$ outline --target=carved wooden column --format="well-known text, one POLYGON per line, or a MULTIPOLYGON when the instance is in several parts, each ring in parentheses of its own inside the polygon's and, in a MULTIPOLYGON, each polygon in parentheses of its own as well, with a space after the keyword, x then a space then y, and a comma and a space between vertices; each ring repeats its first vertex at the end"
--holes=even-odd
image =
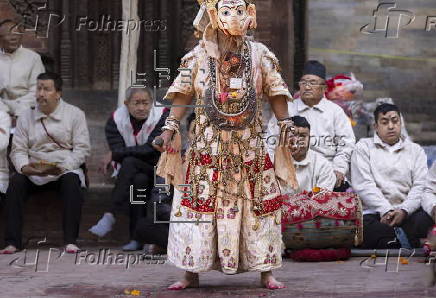
POLYGON ((90 69, 89 65, 91 60, 89 56, 89 41, 88 43, 89 34, 88 30, 82 28, 80 31, 76 31, 77 21, 79 17, 83 17, 88 16, 88 0, 81 0, 74 3, 73 19, 75 24, 72 29, 73 38, 74 42, 74 87, 79 88, 86 88, 86 89, 91 87, 90 80, 90 69))
MULTIPOLYGON (((273 51, 277 56, 280 61, 280 65, 282 69, 282 74, 288 85, 292 88, 294 79, 294 56, 295 52, 294 37, 294 28, 293 1, 283 0, 273 0, 270 12, 271 32, 272 30, 271 39, 271 46, 273 51)), ((267 13, 262 11, 261 13, 267 13)))
MULTIPOLYGON (((146 72, 147 84, 148 87, 153 87, 156 83, 153 66, 153 52, 155 49, 158 50, 156 32, 145 31, 143 26, 141 30, 140 45, 140 51, 138 51, 138 55, 142 55, 138 59, 138 71, 146 72)), ((148 21, 153 21, 159 19, 158 9, 158 5, 159 1, 151 0, 145 1, 140 1, 140 15, 141 19, 148 21)))
MULTIPOLYGON (((118 89, 119 79, 119 72, 121 45, 121 33, 117 31, 111 32, 112 44, 112 89, 118 89)), ((122 13, 121 15, 122 9, 121 0, 111 1, 112 7, 111 12, 112 19, 116 20, 120 20, 122 17, 122 13)))
POLYGON ((308 35, 307 12, 307 0, 299 0, 294 2, 294 6, 295 42, 295 47, 294 70, 294 79, 295 85, 301 76, 304 68, 304 64, 307 58, 307 47, 308 35))
MULTIPOLYGON (((175 53, 170 53, 169 43, 168 36, 168 27, 167 30, 160 30, 158 33, 159 38, 158 39, 157 63, 156 67, 163 68, 170 68, 170 60, 169 55, 175 53)), ((168 0, 160 0, 159 7, 160 12, 159 19, 160 21, 164 20, 168 20, 169 15, 168 11, 170 8, 168 4, 168 0)), ((168 87, 171 81, 166 80, 162 80, 162 87, 168 87)), ((154 73, 157 81, 156 85, 159 87, 159 82, 158 73, 154 73)), ((172 6, 171 9, 175 9, 172 6)))
POLYGON ((179 32, 180 40, 180 45, 181 43, 180 50, 178 60, 186 54, 190 50, 197 45, 198 41, 195 37, 193 33, 194 33, 193 22, 197 14, 199 9, 199 3, 195 0, 183 0, 183 8, 179 14, 178 25, 177 27, 179 32))
MULTIPOLYGON (((112 73, 111 67, 112 61, 111 57, 112 53, 111 40, 112 35, 111 32, 102 31, 98 30, 92 32, 93 52, 93 60, 91 64, 93 65, 93 88, 97 90, 110 90, 112 81, 111 77, 112 73)), ((99 20, 102 14, 107 15, 110 11, 110 2, 101 0, 94 0, 91 2, 95 3, 95 9, 89 12, 95 20, 99 20)))
MULTIPOLYGON (((60 47, 60 68, 61 72, 60 74, 63 80, 65 87, 70 88, 72 87, 72 46, 70 36, 70 18, 66 17, 65 21, 62 23, 62 27, 60 47)), ((69 3, 71 3, 67 0, 62 0, 62 13, 66 16, 70 15, 69 3)))

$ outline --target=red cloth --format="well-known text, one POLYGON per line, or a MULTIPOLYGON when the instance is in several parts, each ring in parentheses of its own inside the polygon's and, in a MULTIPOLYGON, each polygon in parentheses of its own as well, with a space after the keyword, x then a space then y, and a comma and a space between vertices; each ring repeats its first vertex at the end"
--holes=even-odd
POLYGON ((298 194, 286 197, 284 196, 283 208, 285 209, 282 219, 282 224, 295 224, 319 217, 343 220, 358 220, 358 209, 359 199, 355 193, 343 193, 327 191, 322 191, 318 193, 304 191, 298 194))
POLYGON ((345 260, 351 257, 351 250, 348 248, 341 248, 339 249, 304 249, 291 252, 286 254, 286 256, 296 261, 303 262, 325 262, 332 261, 345 260))

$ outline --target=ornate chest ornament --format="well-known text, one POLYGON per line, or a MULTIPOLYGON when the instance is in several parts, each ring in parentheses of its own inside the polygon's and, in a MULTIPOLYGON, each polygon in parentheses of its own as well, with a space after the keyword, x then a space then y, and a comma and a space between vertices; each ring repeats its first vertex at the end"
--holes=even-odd
POLYGON ((237 91, 226 93, 221 92, 220 88, 217 84, 217 61, 213 58, 209 56, 209 72, 211 77, 210 86, 206 89, 205 96, 206 114, 213 125, 217 128, 223 130, 241 130, 246 128, 253 120, 256 114, 257 108, 256 97, 256 93, 252 83, 252 70, 251 51, 249 43, 245 42, 243 47, 242 56, 242 64, 244 67, 242 78, 232 78, 232 84, 236 83, 236 87, 237 91), (239 80, 241 83, 237 84, 239 80))

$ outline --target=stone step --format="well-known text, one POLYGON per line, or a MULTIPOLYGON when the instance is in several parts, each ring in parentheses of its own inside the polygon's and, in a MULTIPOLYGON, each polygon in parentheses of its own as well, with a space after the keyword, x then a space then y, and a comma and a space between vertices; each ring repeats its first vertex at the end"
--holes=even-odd
MULTIPOLYGON (((23 226, 23 243, 29 243, 32 247, 39 241, 46 237, 49 244, 55 244, 61 246, 63 243, 62 220, 62 202, 58 200, 53 192, 45 192, 32 195, 25 205, 23 215, 24 219, 23 226)), ((82 210, 82 216, 78 244, 89 246, 103 246, 108 247, 119 246, 126 243, 129 239, 128 224, 129 220, 127 215, 121 215, 117 217, 117 221, 112 232, 104 239, 100 239, 88 232, 88 229, 96 223, 101 217, 105 211, 109 210, 111 203, 110 199, 111 187, 92 187, 85 193, 85 201, 82 210)), ((0 206, 0 243, 3 243, 4 236, 5 220, 6 215, 4 211, 4 206, 0 206)))
POLYGON ((423 146, 434 145, 436 144, 436 131, 429 132, 427 131, 422 131, 421 133, 413 135, 412 136, 413 141, 423 146))
POLYGON ((436 122, 432 121, 425 121, 427 122, 423 122, 422 129, 422 131, 427 132, 436 132, 436 122))
POLYGON ((432 117, 429 115, 421 113, 403 113, 403 115, 405 119, 406 122, 419 123, 421 123, 425 121, 430 121, 434 120, 434 117, 432 117))

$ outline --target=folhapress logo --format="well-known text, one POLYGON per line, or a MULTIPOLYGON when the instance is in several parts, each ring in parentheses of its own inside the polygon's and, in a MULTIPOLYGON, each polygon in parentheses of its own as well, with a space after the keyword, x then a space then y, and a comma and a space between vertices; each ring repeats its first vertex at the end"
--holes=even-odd
POLYGON ((415 19, 415 14, 412 12, 407 10, 397 9, 397 4, 394 2, 383 2, 378 5, 376 10, 373 11, 373 17, 372 22, 362 27, 360 31, 365 34, 375 34, 380 32, 384 32, 386 38, 398 38, 401 29, 411 24, 415 19))

